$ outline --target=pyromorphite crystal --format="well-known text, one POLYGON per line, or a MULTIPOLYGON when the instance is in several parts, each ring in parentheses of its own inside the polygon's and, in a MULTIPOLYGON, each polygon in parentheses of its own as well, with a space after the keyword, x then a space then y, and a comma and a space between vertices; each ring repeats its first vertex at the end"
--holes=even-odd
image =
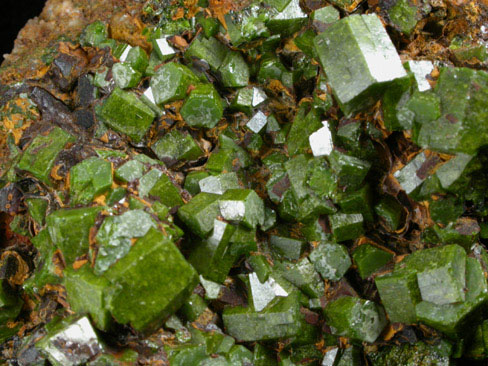
POLYGON ((230 241, 236 229, 233 225, 215 219, 212 233, 208 238, 197 243, 190 253, 189 261, 201 275, 210 280, 222 283, 225 279, 236 257, 230 253, 230 241))
POLYGON ((327 322, 334 334, 351 338, 359 341, 374 342, 378 337, 387 323, 383 309, 371 301, 348 296, 344 296, 336 300, 331 301, 324 310, 327 322))
POLYGON ((465 302, 439 305, 426 301, 419 302, 416 307, 417 318, 421 321, 434 328, 451 336, 454 336, 466 327, 471 321, 470 317, 476 314, 479 308, 488 301, 488 289, 481 265, 475 258, 467 258, 466 263, 466 285, 465 302))
POLYGON ((117 87, 124 89, 131 88, 137 86, 141 78, 141 73, 133 68, 130 64, 126 63, 116 63, 112 68, 112 74, 117 87))
POLYGON ((96 47, 108 38, 107 25, 100 21, 96 21, 85 28, 80 36, 80 44, 83 46, 91 46, 96 47))
POLYGON ((425 154, 423 152, 419 154, 406 165, 399 170, 394 173, 394 177, 396 178, 398 182, 408 195, 414 191, 422 184, 426 177, 417 173, 426 161, 427 159, 425 154))
POLYGON ((246 113, 247 115, 251 115, 253 109, 261 104, 266 101, 267 97, 265 93, 260 89, 256 87, 246 87, 238 90, 235 97, 232 101, 231 106, 232 109, 240 111, 246 113))
POLYGON ((187 204, 179 208, 178 213, 179 218, 183 221, 192 232, 200 237, 204 238, 213 230, 214 220, 220 213, 218 200, 220 196, 219 195, 202 192, 193 197, 187 204))
POLYGON ((249 81, 249 68, 246 62, 240 53, 236 52, 229 52, 220 65, 219 70, 221 73, 223 85, 226 87, 244 87, 248 85, 249 81))
POLYGON ((124 182, 131 182, 142 177, 144 170, 144 164, 136 160, 131 160, 119 167, 115 172, 115 177, 120 180, 124 182))
POLYGON ((3 325, 10 321, 14 321, 22 309, 23 301, 17 297, 13 289, 9 286, 5 280, 1 280, 0 283, 0 324, 3 325))
POLYGON ((159 199, 161 203, 171 208, 182 205, 183 201, 181 197, 178 189, 167 175, 161 174, 149 191, 148 194, 159 199))
POLYGON ((435 174, 439 181, 442 187, 448 191, 456 191, 457 185, 456 183, 462 180, 462 178, 466 176, 468 170, 471 163, 475 162, 474 156, 460 153, 447 162, 441 166, 436 170, 435 174))
POLYGON ((406 74, 396 50, 378 17, 374 14, 368 15, 355 15, 344 18, 332 25, 315 39, 315 47, 321 63, 326 73, 335 95, 344 113, 349 115, 375 103, 375 101, 394 80, 405 76, 406 74))
POLYGON ((287 137, 287 145, 290 155, 301 153, 310 148, 309 136, 322 127, 322 125, 318 114, 314 109, 307 113, 307 108, 301 107, 294 119, 287 137))
POLYGON ((270 19, 265 25, 270 29, 272 33, 279 33, 285 36, 290 35, 299 30, 304 23, 307 19, 307 16, 300 7, 299 0, 290 0, 286 6, 279 8, 282 8, 279 13, 270 19))
POLYGON ((225 193, 228 189, 239 189, 240 187, 238 178, 236 173, 233 172, 229 173, 222 173, 222 174, 205 177, 198 182, 199 187, 201 192, 204 192, 216 194, 221 194, 225 193))
POLYGON ((267 258, 263 255, 251 255, 247 260, 250 265, 255 272, 260 282, 263 283, 268 279, 270 274, 271 274, 271 266, 267 258))
POLYGON ((94 360, 88 363, 87 366, 132 366, 137 364, 138 354, 135 350, 127 349, 122 352, 115 355, 110 353, 104 353, 99 356, 94 360))
POLYGON ((93 321, 97 328, 104 330, 108 330, 112 323, 112 319, 108 309, 107 296, 107 291, 110 287, 110 282, 105 278, 94 274, 92 269, 89 265, 85 265, 78 270, 74 270, 69 266, 64 272, 64 284, 66 288, 67 298, 71 308, 75 312, 79 314, 88 313, 93 321))
POLYGON ((267 308, 261 312, 256 312, 251 308, 240 307, 226 308, 223 313, 223 320, 225 328, 230 335, 241 341, 248 341, 269 340, 294 336, 299 333, 301 322, 301 317, 298 297, 295 293, 283 298, 279 298, 274 305, 267 308))
POLYGON ((249 129, 255 133, 259 133, 265 126, 267 122, 267 117, 263 112, 259 111, 249 120, 249 121, 246 125, 249 129))
POLYGON ((192 59, 194 58, 204 60, 212 69, 217 70, 222 64, 227 53, 229 52, 225 46, 214 37, 206 38, 201 36, 195 38, 185 53, 185 57, 192 59))
POLYGON ((421 294, 422 300, 434 303, 440 305, 458 302, 466 300, 464 291, 465 283, 466 253, 464 249, 457 245, 445 245, 447 246, 438 247, 415 252, 397 265, 399 270, 403 273, 416 272, 419 289, 421 294))
POLYGON ((380 366, 399 365, 406 366, 429 365, 446 366, 451 365, 450 358, 452 347, 449 343, 450 342, 442 341, 437 344, 429 344, 422 342, 418 342, 414 344, 405 344, 382 348, 379 352, 375 352, 368 355, 370 360, 374 366, 380 366))
POLYGON ((46 336, 36 343, 36 348, 40 350, 49 360, 55 366, 74 366, 83 364, 90 360, 102 352, 103 346, 89 321, 87 317, 83 317, 78 319, 72 317, 59 322, 46 336))
POLYGON ((306 243, 302 240, 272 235, 270 238, 270 244, 276 253, 281 256, 288 259, 295 260, 299 258, 303 252, 305 248, 306 243))
MULTIPOLYGON (((436 95, 440 98, 441 110, 441 116, 436 119, 430 119, 425 122, 421 123, 420 130, 415 141, 420 146, 447 153, 460 153, 473 154, 481 147, 485 145, 488 134, 488 128, 484 106, 488 100, 488 74, 484 71, 477 71, 465 68, 443 68, 435 88, 436 95)), ((416 119, 422 117, 421 113, 416 119)))
POLYGON ((190 134, 185 134, 177 130, 172 130, 155 143, 151 148, 161 161, 165 162, 169 166, 173 165, 180 160, 195 160, 202 156, 203 152, 190 134))
POLYGON ((30 199, 26 199, 26 202, 29 214, 35 222, 41 226, 44 224, 45 220, 45 216, 48 204, 47 200, 40 198, 28 198, 30 199))
POLYGON ((308 258, 304 258, 295 263, 284 263, 280 266, 283 271, 283 277, 298 288, 305 294, 311 298, 317 298, 323 295, 324 291, 324 284, 313 265, 308 258))
POLYGON ((194 127, 200 127, 213 128, 223 116, 223 105, 219 94, 211 84, 200 84, 191 91, 183 106, 180 111, 183 118, 188 125, 194 127))
POLYGON ((128 64, 135 70, 143 74, 146 70, 147 69, 149 60, 147 54, 141 47, 137 46, 131 48, 124 62, 128 64))
POLYGON ((100 207, 86 207, 88 208, 68 209, 58 210, 49 215, 46 220, 48 230, 52 241, 61 251, 66 262, 70 264, 79 256, 88 253, 89 243, 89 234, 92 227, 98 214, 104 208, 100 207))
POLYGON ((393 258, 392 254, 369 244, 365 244, 360 246, 354 251, 353 255, 353 259, 358 269, 360 275, 363 279, 369 276, 378 270, 389 262, 393 258))
POLYGON ((311 13, 311 17, 313 21, 314 28, 323 30, 325 26, 329 25, 339 20, 340 16, 339 11, 332 6, 325 6, 325 7, 315 10, 311 13))
POLYGON ((486 45, 488 8, 481 1, 445 0, 300 0, 226 1, 116 0, 68 1, 48 0, 41 20, 29 22, 0 68, 0 351, 2 365, 113 366, 160 363, 175 366, 398 366, 416 366, 485 363, 488 358, 488 210, 486 188, 488 184, 488 54, 486 45), (91 337, 97 332, 103 343, 91 337))
POLYGON ((330 164, 333 172, 338 176, 340 185, 350 188, 354 188, 360 186, 367 174, 371 166, 369 162, 356 158, 356 157, 344 154, 336 150, 334 150, 329 156, 330 164))
POLYGON ((179 308, 190 294, 197 283, 197 275, 195 270, 187 263, 182 255, 170 239, 152 227, 145 236, 139 239, 126 256, 117 262, 105 272, 105 276, 112 284, 113 288, 109 308, 116 321, 122 324, 129 324, 137 330, 155 329, 161 324, 165 317, 171 314, 179 308))
POLYGON ((336 241, 339 242, 355 239, 362 235, 364 233, 363 222, 363 218, 361 214, 335 214, 329 216, 331 226, 333 235, 336 241))
POLYGON ((55 265, 52 260, 53 255, 56 250, 51 240, 47 229, 44 229, 31 239, 33 246, 38 250, 39 254, 35 259, 34 262, 36 269, 28 280, 23 283, 23 289, 28 293, 39 293, 46 284, 57 284, 61 279, 58 275, 59 273, 55 265))
POLYGON ((111 186, 113 181, 112 176, 112 168, 110 163, 100 158, 94 157, 87 159, 76 165, 70 170, 70 191, 71 201, 73 205, 80 204, 87 204, 91 202, 94 197, 107 191, 111 186))
POLYGON ((18 168, 29 172, 35 177, 45 183, 50 185, 50 174, 57 156, 67 143, 75 141, 75 138, 57 126, 44 136, 40 135, 33 139, 24 152, 17 166, 18 168))
POLYGON ((198 79, 189 68, 183 65, 172 62, 164 65, 157 70, 155 75, 151 79, 150 85, 153 93, 154 99, 157 105, 162 105, 176 100, 183 99, 186 97, 189 85, 198 83, 198 79))
MULTIPOLYGON (((199 193, 200 193, 200 189, 199 182, 210 175, 208 173, 204 171, 195 171, 187 174, 186 179, 185 177, 184 189, 194 196, 195 195, 199 193)), ((208 192, 211 193, 213 192, 208 192)))
POLYGON ((375 283, 381 298, 382 303, 389 317, 391 322, 400 322, 410 324, 416 322, 416 317, 415 306, 421 301, 420 292, 418 288, 416 276, 415 274, 397 274, 393 273, 375 278, 375 283))
POLYGON ((339 206, 340 206, 341 212, 350 214, 353 213, 361 213, 364 219, 369 222, 373 221, 373 211, 371 207, 373 197, 372 191, 370 186, 366 184, 357 190, 352 192, 339 192, 337 195, 336 200, 339 206))
POLYGON ((262 224, 264 219, 264 203, 254 190, 242 189, 228 189, 219 200, 219 206, 221 215, 227 220, 239 222, 250 228, 256 228, 257 224, 262 224))
POLYGON ((414 77, 415 81, 417 85, 417 89, 421 92, 426 91, 431 89, 431 86, 429 82, 429 78, 431 74, 434 69, 434 64, 430 61, 409 61, 404 65, 406 69, 412 73, 414 77))
POLYGON ((325 279, 336 281, 340 280, 344 275, 351 265, 351 260, 346 248, 344 246, 334 243, 321 243, 310 253, 310 261, 314 264, 315 268, 322 276, 325 279))
MULTIPOLYGON (((260 312, 264 309, 277 297, 284 297, 288 296, 289 292, 282 287, 275 279, 276 278, 271 277, 261 283, 256 273, 251 273, 248 277, 248 293, 249 297, 252 302, 255 311, 260 312)), ((283 284, 283 280, 279 282, 283 284)))
POLYGON ((309 141, 312 152, 314 156, 326 156, 330 155, 333 149, 333 145, 332 134, 331 129, 327 121, 322 122, 323 127, 312 133, 309 137, 309 141))
POLYGON ((388 15, 392 23, 402 32, 408 35, 413 31, 420 17, 418 10, 417 5, 409 0, 397 0, 394 4, 388 11, 388 15))
POLYGON ((399 202, 392 197, 384 197, 374 208, 376 213, 383 221, 385 225, 390 231, 394 231, 398 229, 401 223, 403 212, 403 208, 399 202))
POLYGON ((168 43, 167 38, 164 34, 161 38, 155 39, 152 41, 153 47, 154 50, 159 58, 159 59, 164 61, 170 59, 176 54, 176 50, 168 43))
POLYGON ((100 274, 104 272, 118 260, 126 255, 129 251, 131 247, 133 238, 139 238, 145 236, 151 227, 156 227, 156 224, 149 214, 141 210, 130 210, 119 216, 112 216, 106 217, 96 235, 97 249, 98 249, 94 268, 95 274, 100 274))
POLYGON ((123 91, 117 87, 105 101, 98 112, 101 119, 110 127, 116 131, 127 135, 137 143, 142 139, 152 123, 155 117, 155 113, 133 93, 123 91))

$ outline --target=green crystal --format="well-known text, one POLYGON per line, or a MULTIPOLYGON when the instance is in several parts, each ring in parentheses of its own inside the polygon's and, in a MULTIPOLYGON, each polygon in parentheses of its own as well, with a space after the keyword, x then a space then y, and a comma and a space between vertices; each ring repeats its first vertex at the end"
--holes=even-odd
POLYGON ((288 259, 293 260, 299 259, 305 249, 306 243, 305 241, 296 239, 271 235, 270 238, 270 244, 276 253, 283 257, 288 259))
POLYGON ((340 242, 348 240, 353 240, 359 237, 364 233, 363 222, 363 218, 361 214, 335 214, 329 216, 329 220, 331 225, 332 232, 334 237, 337 242, 340 242))
POLYGON ((230 252, 229 246, 231 238, 235 231, 235 226, 215 219, 212 233, 208 238, 203 240, 195 245, 191 252, 188 261, 194 266, 197 271, 207 279, 220 283, 225 280, 230 269, 234 262, 235 258, 230 252))
POLYGON ((225 308, 222 316, 225 327, 229 335, 233 336, 239 341, 250 341, 269 340, 296 336, 300 328, 300 316, 298 299, 296 295, 289 295, 289 296, 278 300, 273 306, 267 308, 263 311, 258 313, 249 308, 241 307, 225 308))
POLYGON ((41 226, 43 225, 45 221, 45 217, 48 205, 48 201, 42 198, 27 198, 26 202, 28 209, 29 214, 36 223, 41 226))
POLYGON ((188 125, 192 127, 200 127, 213 128, 223 116, 223 107, 220 95, 218 93, 214 87, 210 84, 200 84, 191 91, 184 104, 180 112, 183 118, 188 125))
POLYGON ((229 52, 225 46, 214 37, 207 38, 199 36, 195 38, 185 53, 185 57, 190 59, 194 58, 203 60, 207 62, 212 69, 217 70, 221 66, 224 61, 228 52, 229 52))
POLYGON ((229 52, 220 65, 219 70, 221 73, 223 85, 226 87, 244 87, 248 85, 249 81, 249 68, 247 64, 241 54, 237 52, 229 52))
POLYGON ((416 305, 416 310, 417 318, 426 324, 450 336, 454 336, 460 331, 471 323, 471 319, 472 315, 476 315, 478 310, 488 299, 488 289, 481 265, 475 258, 467 258, 466 263, 466 288, 465 301, 460 303, 437 305, 427 301, 423 301, 416 305))
POLYGON ((105 276, 112 284, 114 290, 110 300, 110 310, 116 321, 122 324, 129 324, 136 330, 156 329, 162 322, 164 318, 177 310, 191 293, 197 282, 197 273, 185 260, 180 252, 171 240, 152 227, 146 235, 138 240, 128 253, 105 272, 105 276), (158 268, 157 272, 153 268, 158 268))
POLYGON ((144 164, 136 160, 131 160, 116 169, 115 173, 115 177, 120 180, 124 182, 131 182, 142 177, 145 169, 144 164))
POLYGON ((98 214, 103 208, 101 207, 86 207, 88 208, 68 209, 62 209, 54 212, 49 215, 46 220, 48 230, 52 241, 61 251, 67 264, 73 263, 77 257, 88 253, 89 243, 89 236, 90 230, 93 225, 98 214))
POLYGON ((107 297, 106 293, 110 285, 109 281, 103 277, 96 276, 88 264, 86 264, 78 270, 74 270, 68 267, 64 272, 64 284, 66 288, 67 299, 71 308, 74 312, 79 314, 88 313, 93 321, 97 328, 108 331, 112 324, 112 319, 108 309, 107 297))
POLYGON ((57 156, 67 143, 74 142, 75 138, 63 130, 57 127, 56 127, 50 131, 48 135, 37 135, 25 150, 17 166, 19 169, 27 171, 44 183, 50 185, 50 174, 57 156))
POLYGON ((187 204, 179 208, 178 212, 178 216, 187 226, 193 233, 204 239, 213 230, 215 218, 220 215, 219 204, 218 200, 220 196, 215 194, 206 193, 202 192, 193 197, 187 204))
POLYGON ((97 157, 93 157, 85 160, 71 168, 70 173, 70 193, 71 201, 73 205, 90 203, 95 197, 107 191, 113 184, 111 163, 97 157))
POLYGON ((112 73, 115 83, 118 88, 123 89, 132 88, 137 86, 142 76, 142 74, 127 63, 116 63, 112 68, 112 73))
POLYGON ((94 272, 98 275, 106 271, 109 267, 122 258, 129 252, 132 245, 131 239, 143 237, 147 233, 151 227, 155 228, 156 224, 149 214, 141 210, 132 210, 118 216, 112 216, 106 217, 97 233, 96 238, 98 249, 94 268, 94 272))
POLYGON ((311 262, 314 264, 315 268, 325 280, 337 281, 341 279, 347 271, 351 265, 351 260, 346 248, 340 244, 332 243, 320 243, 311 253, 309 257, 311 262))
POLYGON ((331 329, 333 334, 350 338, 354 340, 363 341, 372 343, 376 340, 386 325, 386 320, 383 309, 371 301, 348 296, 344 296, 336 300, 329 302, 324 310, 327 322, 331 329))
POLYGON ((387 252, 372 245, 368 244, 364 244, 359 246, 353 253, 353 259, 358 269, 360 276, 364 279, 368 277, 388 263, 393 257, 393 254, 387 252))
POLYGON ((117 87, 105 101, 98 112, 99 117, 110 127, 116 131, 127 135, 136 142, 140 142, 146 133, 155 118, 155 113, 133 93, 125 92, 117 87))
MULTIPOLYGON (((484 106, 488 98, 488 73, 464 68, 443 68, 441 72, 435 88, 436 95, 440 98, 441 110, 441 116, 436 119, 426 118, 426 122, 420 122, 420 129, 415 142, 422 147, 427 147, 433 150, 449 153, 459 153, 472 154, 485 144, 488 133, 484 106)), ((420 116, 416 116, 417 121, 420 116)))
POLYGON ((54 325, 47 335, 36 343, 36 348, 49 359, 50 363, 54 366, 74 366, 84 364, 102 352, 103 346, 89 321, 87 317, 77 318, 68 318, 54 325), (66 347, 67 343, 72 347, 66 347))
POLYGON ((106 24, 100 21, 95 21, 87 26, 83 31, 80 37, 80 44, 83 46, 88 46, 97 47, 108 38, 108 33, 106 24))
POLYGON ((395 79, 403 77, 406 73, 394 46, 379 19, 374 13, 369 15, 353 15, 340 20, 316 37, 315 42, 316 51, 341 108, 346 115, 350 115, 374 103, 395 79))
POLYGON ((419 291, 415 274, 405 274, 405 275, 393 273, 375 278, 375 282, 383 304, 391 322, 400 322, 410 324, 415 323, 417 319, 416 316, 415 307, 421 300, 420 291, 419 291))
POLYGON ((192 71, 184 65, 170 62, 159 68, 151 79, 150 85, 154 96, 155 103, 160 106, 173 101, 183 99, 186 97, 189 86, 198 84, 198 79, 192 71))
POLYGON ((156 142, 156 143, 150 147, 160 160, 170 166, 181 160, 195 160, 202 156, 203 152, 190 134, 185 134, 177 130, 172 130, 156 142))
POLYGON ((241 223, 249 228, 254 229, 259 224, 263 224, 264 214, 264 203, 254 190, 242 189, 229 189, 220 198, 219 203, 220 213, 224 219, 241 223))

